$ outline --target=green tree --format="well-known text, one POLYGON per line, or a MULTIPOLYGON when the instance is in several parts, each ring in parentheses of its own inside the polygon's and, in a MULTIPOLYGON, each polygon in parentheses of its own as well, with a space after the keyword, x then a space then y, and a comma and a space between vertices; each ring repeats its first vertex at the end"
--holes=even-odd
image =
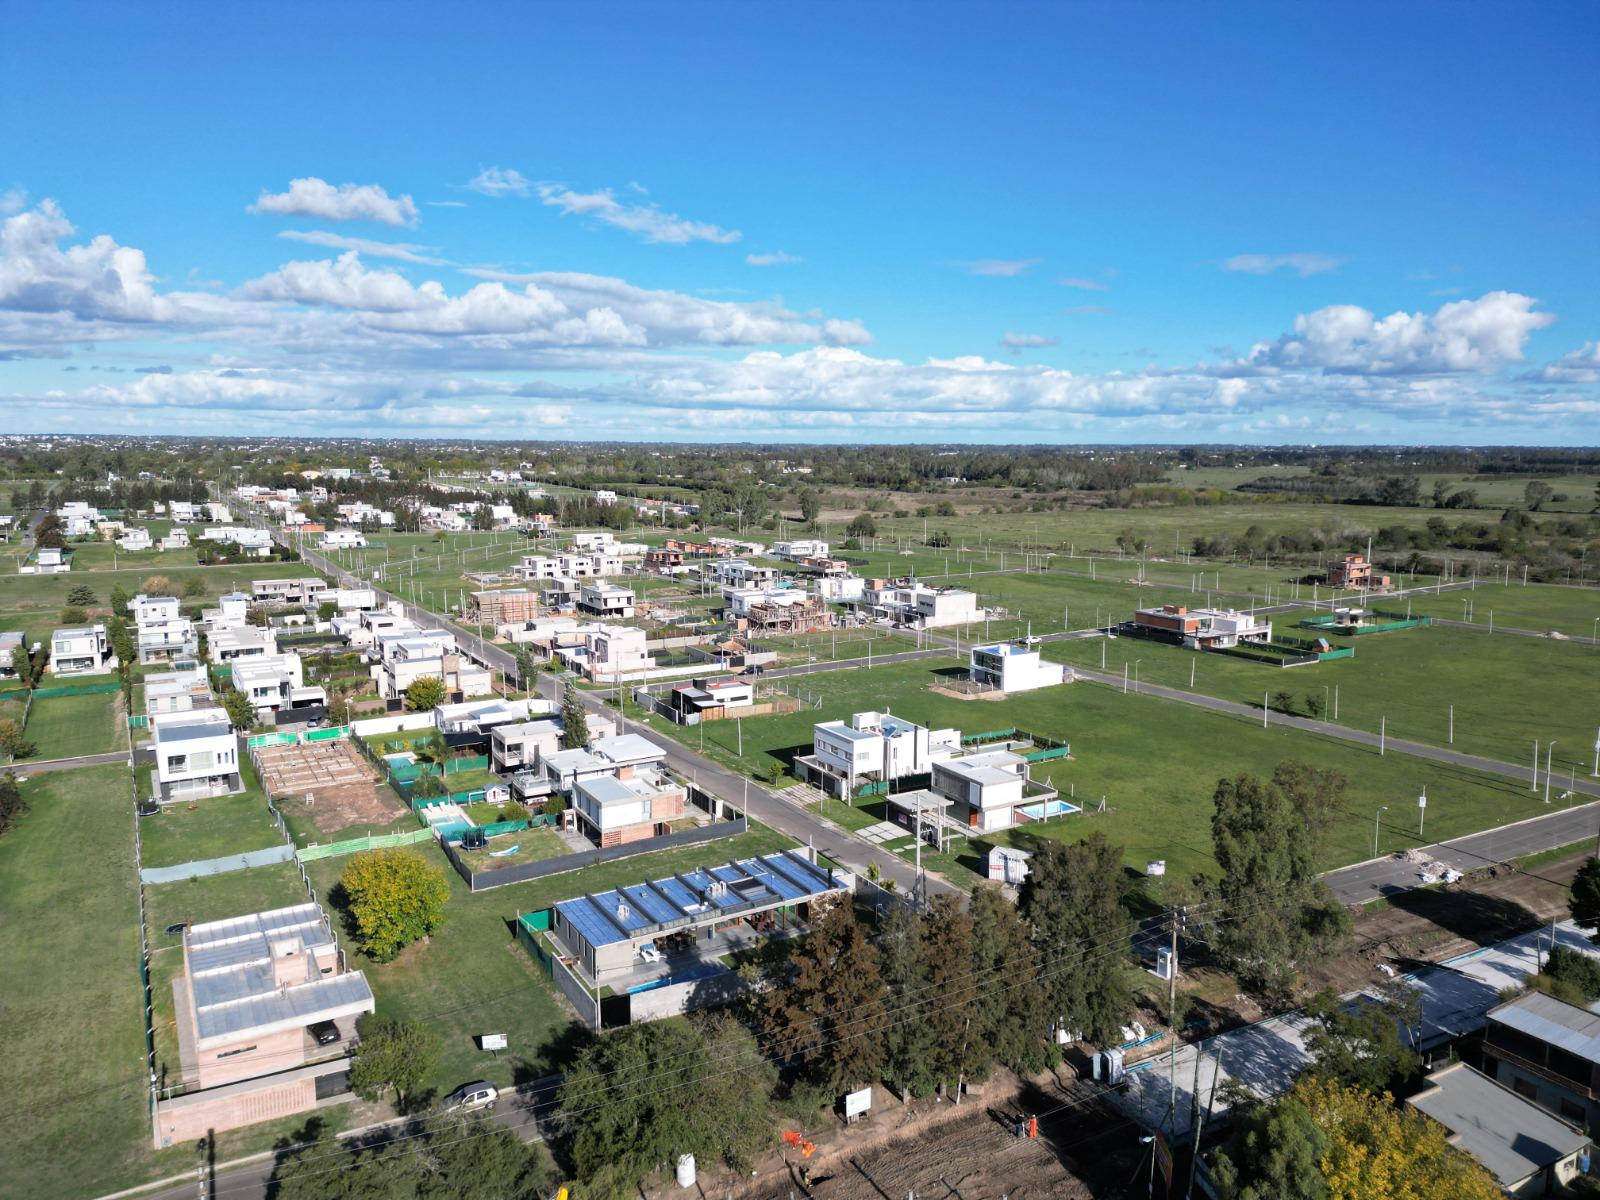
POLYGON ((588 744, 589 736, 586 710, 575 684, 569 681, 564 688, 560 709, 560 716, 562 727, 561 743, 564 749, 582 748, 588 744))
POLYGON ((1116 949, 1127 945, 1134 927, 1121 905, 1123 871, 1122 851, 1098 832, 1072 845, 1048 839, 1033 839, 1028 873, 1019 891, 1019 913, 1029 928, 1042 965, 1050 1019, 1066 1029, 1103 1043, 1115 1039, 1132 1005, 1126 958, 1116 949))
POLYGON ((182 588, 182 596, 189 599, 197 599, 207 594, 207 588, 203 579, 197 575, 191 575, 185 579, 182 588))
POLYGON ((972 925, 973 969, 984 995, 980 996, 974 1030, 976 1043, 990 1052, 994 1060, 1025 1076, 1047 1063, 1048 1009, 1040 975, 1039 955, 1028 937, 1028 930, 1016 907, 995 887, 978 887, 972 893, 970 907, 972 925))
POLYGON ((1532 480, 1527 483, 1524 490, 1524 498, 1527 508, 1531 511, 1540 511, 1543 507, 1553 496, 1554 490, 1548 483, 1538 480, 1532 480))
POLYGON ((222 691, 221 696, 222 707, 227 715, 230 723, 236 730, 247 731, 253 727, 256 717, 255 709, 249 697, 235 688, 229 687, 222 691))
POLYGON ((1600 859, 1591 856, 1580 866, 1573 879, 1569 900, 1569 911, 1574 922, 1582 928, 1590 931, 1591 941, 1600 942, 1600 933, 1595 932, 1600 926, 1600 859))
POLYGON ((821 502, 819 494, 813 489, 808 488, 801 491, 798 497, 802 520, 809 525, 815 523, 821 511, 821 502))
POLYGON ((425 1025, 368 1015, 360 1020, 359 1027, 361 1038, 350 1068, 350 1087, 357 1095, 370 1102, 378 1100, 392 1090, 396 1097, 396 1107, 403 1112, 414 1108, 418 1090, 437 1067, 441 1046, 439 1036, 425 1025))
POLYGON ((21 724, 12 718, 0 719, 0 751, 14 759, 29 758, 37 752, 36 744, 27 738, 21 724))
POLYGON ((392 960, 405 946, 434 932, 444 921, 451 887, 441 870, 410 849, 386 849, 360 852, 352 857, 339 878, 347 907, 367 954, 379 962, 392 960))
POLYGON ((1237 1105, 1233 1110, 1235 1131, 1227 1147, 1216 1154, 1212 1178, 1222 1200, 1326 1200, 1330 1192, 1318 1164, 1327 1147, 1327 1138, 1303 1103, 1289 1098, 1267 1105, 1237 1105))
POLYGON ((930 1033, 929 1070, 937 1082, 959 1089, 963 1076, 985 1072, 993 1059, 986 1047, 981 1047, 973 1029, 974 1019, 980 1019, 977 978, 973 973, 973 922, 954 895, 940 894, 931 899, 923 919, 924 959, 927 964, 928 1008, 925 1019, 930 1033))
POLYGON ((79 584, 71 589, 66 595, 66 603, 71 606, 79 608, 85 608, 92 607, 97 601, 97 597, 92 587, 85 584, 79 584))
POLYGON ((869 513, 863 512, 853 517, 847 526, 846 531, 848 536, 858 538, 876 537, 877 529, 874 517, 869 513))
POLYGON ((1319 768, 1298 760, 1283 760, 1274 770, 1272 782, 1286 796, 1305 824, 1313 843, 1320 839, 1331 824, 1344 810, 1344 796, 1348 782, 1343 773, 1334 768, 1319 768))
MULTIPOLYGON (((895 1018, 884 1027, 884 1074, 902 1095, 927 1093, 934 1084, 928 1069, 930 1030, 921 1016, 926 1007, 927 964, 919 917, 907 906, 895 903, 881 922, 877 942, 880 955, 880 972, 895 1018)), ((876 872, 876 864, 869 864, 869 876, 876 872)))
POLYGON ((7 833, 28 810, 27 803, 21 792, 14 773, 8 771, 0 775, 0 835, 7 833))
POLYGON ((1247 988, 1270 994, 1286 992, 1299 966, 1315 955, 1331 953, 1350 930, 1350 916, 1331 896, 1316 874, 1314 841, 1306 821, 1277 784, 1246 774, 1220 780, 1213 797, 1213 851, 1222 876, 1210 885, 1216 915, 1205 921, 1209 942, 1247 988))
POLYGON ((67 626, 83 625, 88 620, 88 613, 82 608, 69 606, 62 609, 60 615, 61 624, 67 626))
POLYGON ((12 648, 9 661, 11 671, 21 682, 28 683, 31 679, 32 674, 31 665, 31 656, 25 644, 20 643, 12 648))
POLYGON ((765 1044, 779 1063, 831 1094, 852 1090, 879 1078, 884 1062, 884 1035, 889 1023, 878 950, 868 943, 849 901, 832 903, 820 914, 813 914, 811 933, 788 957, 788 976, 769 990, 759 1023, 765 1044))
POLYGON ((435 676, 422 676, 413 680, 405 690, 405 706, 408 711, 416 712, 429 711, 439 706, 445 698, 445 685, 442 678, 435 676))
POLYGON ((124 617, 128 615, 128 606, 131 598, 128 592, 119 582, 112 586, 109 596, 110 606, 115 616, 124 617))
POLYGON ((1322 717, 1325 702, 1323 695, 1319 692, 1307 693, 1304 703, 1308 716, 1315 720, 1322 717))
POLYGON ((318 605, 317 615, 319 622, 327 622, 332 620, 338 613, 338 605, 333 601, 325 601, 318 605))
POLYGON ((1295 710, 1294 697, 1288 690, 1280 689, 1272 695, 1272 704, 1275 709, 1286 714, 1293 714, 1295 710))
POLYGON ((1577 997, 1571 1002, 1584 1006, 1600 998, 1600 960, 1591 955, 1579 952, 1558 944, 1551 949, 1544 965, 1542 975, 1565 985, 1577 997))
POLYGON ((1394 982, 1379 986, 1376 999, 1361 998, 1346 1006, 1331 989, 1323 989, 1310 1000, 1304 1010, 1313 1022, 1306 1030, 1305 1042, 1312 1058, 1311 1071, 1369 1091, 1400 1090, 1420 1067, 1420 1058, 1411 1050, 1404 1035, 1419 1025, 1421 1013, 1420 996, 1410 985, 1394 982))
POLYGON ((725 1013, 685 1018, 679 1017, 627 1026, 592 1040, 567 1071, 559 1093, 555 1123, 584 1197, 601 1200, 637 1195, 638 1180, 662 1163, 675 1162, 679 1154, 692 1153, 703 1163, 720 1161, 744 1171, 771 1135, 772 1121, 769 1099, 777 1074, 761 1056, 750 1033, 725 1013))

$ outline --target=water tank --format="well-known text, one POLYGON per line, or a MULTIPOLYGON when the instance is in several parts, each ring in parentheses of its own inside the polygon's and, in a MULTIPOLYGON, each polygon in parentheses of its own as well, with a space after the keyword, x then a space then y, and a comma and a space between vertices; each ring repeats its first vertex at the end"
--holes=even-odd
POLYGON ((676 1170, 676 1179, 680 1188, 689 1188, 695 1186, 697 1179, 696 1164, 694 1154, 683 1154, 678 1160, 676 1170))

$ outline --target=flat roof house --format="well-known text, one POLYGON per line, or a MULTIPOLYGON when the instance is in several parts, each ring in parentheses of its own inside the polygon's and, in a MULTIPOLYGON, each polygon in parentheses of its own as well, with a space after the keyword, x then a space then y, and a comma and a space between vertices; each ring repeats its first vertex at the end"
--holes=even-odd
POLYGON ((1041 820, 1077 809, 1058 800, 1056 789, 1029 779, 1027 760, 1007 750, 982 751, 932 764, 930 788, 887 796, 888 805, 899 812, 902 824, 914 829, 919 811, 924 826, 930 819, 952 825, 962 833, 997 831, 1033 820, 1041 820))
POLYGON ((198 653, 198 636, 193 622, 180 616, 179 601, 174 597, 148 596, 140 593, 129 600, 129 609, 135 623, 135 636, 139 664, 166 663, 181 659, 194 659, 198 653))
POLYGON ((126 530, 117 539, 117 545, 123 552, 137 552, 150 550, 153 545, 148 529, 144 527, 134 527, 126 530))
POLYGON ((1134 633, 1180 645, 1192 650, 1227 649, 1243 643, 1267 643, 1273 638, 1271 620, 1251 613, 1208 608, 1190 608, 1180 605, 1167 604, 1163 606, 1137 610, 1131 623, 1134 633))
POLYGON ((320 716, 325 709, 327 698, 325 688, 304 685, 302 662, 298 654, 290 652, 242 659, 234 664, 232 676, 234 687, 248 697, 258 713, 282 713, 303 709, 302 717, 320 716))
POLYGON ((313 1110, 325 1093, 336 1095, 360 1016, 374 1012, 374 998, 362 972, 347 971, 327 918, 319 906, 310 903, 190 926, 183 936, 184 972, 174 983, 180 1058, 188 1091, 157 1106, 156 1144, 168 1145, 202 1136, 209 1130, 224 1130, 313 1110), (333 1038, 312 1027, 331 1024, 333 1038))
POLYGON ((323 594, 330 586, 319 577, 301 577, 297 578, 265 579, 253 580, 251 586, 251 598, 258 603, 293 605, 303 605, 320 603, 323 594))
POLYGON ((111 647, 105 624, 98 623, 90 626, 60 628, 54 631, 51 638, 50 673, 59 676, 98 673, 117 670, 118 663, 111 647))
POLYGON ((555 752, 560 746, 562 727, 560 720, 554 717, 543 718, 496 725, 490 731, 491 770, 497 774, 508 774, 518 771, 537 768, 545 756, 555 752))
POLYGON ((600 617, 617 619, 633 617, 635 608, 635 594, 632 589, 601 580, 583 584, 579 589, 577 605, 580 610, 600 617))
POLYGON ((323 550, 335 550, 366 547, 367 543, 366 535, 358 530, 348 529, 334 529, 325 531, 318 546, 323 550))
POLYGON ((216 662, 227 662, 277 654, 276 636, 270 628, 247 625, 221 629, 210 637, 209 650, 212 660, 216 662))
MULTIPOLYGON (((756 858, 744 859, 558 902, 551 911, 550 937, 588 988, 608 986, 618 993, 648 991, 679 977, 694 978, 730 970, 718 960, 722 955, 806 923, 814 903, 848 895, 854 879, 812 861, 806 850, 788 850, 756 858)), ((664 1010, 648 1016, 669 1015, 664 1010)))
POLYGON ((857 784, 864 781, 892 780, 929 773, 934 763, 960 754, 960 731, 953 729, 932 730, 891 714, 868 711, 854 714, 847 725, 842 719, 814 724, 812 754, 795 759, 797 772, 830 795, 853 795, 857 784))
POLYGON ((146 675, 144 679, 145 709, 147 716, 181 713, 211 707, 213 703, 213 696, 204 667, 197 666, 191 669, 146 675))
POLYGON ((1559 1192, 1581 1172, 1580 1159, 1589 1156, 1592 1140, 1575 1126, 1554 1116, 1462 1062, 1429 1074, 1425 1089, 1405 1102, 1445 1127, 1451 1144, 1477 1158, 1509 1195, 1520 1197, 1544 1196, 1559 1192))
POLYGON ((238 739, 222 709, 212 708, 179 713, 154 722, 154 753, 158 794, 161 802, 176 802, 241 792, 243 788, 240 772, 238 739))
POLYGON ((990 645, 972 647, 969 653, 969 678, 973 683, 995 688, 1007 693, 1022 692, 1063 683, 1066 670, 1061 664, 1043 661, 1040 652, 1015 643, 1004 642, 990 645))

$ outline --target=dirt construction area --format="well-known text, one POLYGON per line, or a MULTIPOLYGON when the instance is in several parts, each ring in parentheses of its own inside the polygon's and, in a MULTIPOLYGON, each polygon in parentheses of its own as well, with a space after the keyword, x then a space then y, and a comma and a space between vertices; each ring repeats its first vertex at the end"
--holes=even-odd
MULTIPOLYGON (((1070 1200, 1145 1195, 1147 1185, 1135 1128, 1103 1105, 1095 1086, 1073 1080, 1065 1068, 1059 1083, 1048 1074, 1024 1083, 999 1070, 984 1089, 958 1106, 924 1099, 905 1106, 875 1087, 873 1115, 851 1126, 806 1133, 817 1145, 810 1158, 793 1148, 758 1162, 753 1176, 740 1180, 719 1169, 702 1174, 703 1195, 736 1200, 899 1200, 1070 1200), (1016 1123, 1037 1115, 1038 1137, 1017 1136, 1016 1123)), ((649 1196, 681 1194, 669 1182, 649 1196)))
POLYGON ((353 826, 386 825, 405 813, 405 808, 379 780, 377 772, 346 739, 301 745, 264 747, 256 751, 262 782, 282 809, 308 817, 324 835, 330 835, 353 826))

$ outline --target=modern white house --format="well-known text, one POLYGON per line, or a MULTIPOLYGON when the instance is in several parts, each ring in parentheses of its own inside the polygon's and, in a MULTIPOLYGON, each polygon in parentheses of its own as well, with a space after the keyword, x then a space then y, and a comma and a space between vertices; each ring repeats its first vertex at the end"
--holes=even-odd
POLYGON ((161 802, 176 802, 211 796, 234 794, 243 790, 240 772, 238 740, 224 711, 215 708, 181 712, 155 719, 153 724, 157 787, 161 802))
POLYGON ((319 544, 320 550, 337 550, 366 547, 367 541, 365 534, 358 530, 348 529, 331 529, 324 533, 319 544))
POLYGON ((982 621, 986 613, 978 606, 976 594, 966 589, 953 587, 932 587, 914 579, 891 580, 873 579, 864 588, 861 603, 872 617, 900 626, 916 628, 939 628, 982 621))
POLYGON ((1243 643, 1264 643, 1272 641, 1272 626, 1270 620, 1252 613, 1208 608, 1188 608, 1184 606, 1169 604, 1154 608, 1136 610, 1132 623, 1134 631, 1149 637, 1174 642, 1192 650, 1227 649, 1243 643))
POLYGON ((1015 643, 1004 642, 971 648, 969 655, 969 678, 973 683, 1011 693, 1023 692, 1062 683, 1065 677, 1064 665, 1042 660, 1040 652, 1015 643))
POLYGON ((160 540, 158 547, 162 552, 189 548, 191 544, 187 531, 181 528, 174 527, 160 540))
POLYGON ((324 580, 318 577, 308 577, 263 579, 252 580, 251 597, 254 602, 287 605, 312 605, 320 603, 329 586, 324 580))
POLYGON ((326 704, 326 692, 322 687, 304 685, 302 663, 298 654, 290 652, 242 659, 235 663, 232 674, 233 687, 248 697, 258 713, 271 713, 289 709, 326 704))
POLYGON ((214 662, 228 662, 277 654, 276 636, 270 628, 247 625, 224 628, 211 637, 209 647, 210 656, 214 662))
POLYGON ((249 596, 240 592, 232 592, 219 596, 217 607, 202 609, 202 627, 209 636, 227 629, 237 629, 245 627, 248 623, 249 596))
POLYGON ((188 712, 213 706, 213 697, 205 668, 198 666, 188 669, 146 675, 144 681, 145 709, 147 717, 188 712))
POLYGON ((582 611, 605 618, 620 619, 633 617, 635 609, 635 594, 632 589, 604 581, 596 581, 580 586, 577 606, 582 611))
POLYGON ((119 664, 110 644, 106 627, 102 622, 89 626, 58 628, 52 633, 49 671, 58 676, 88 674, 115 671, 119 664))
POLYGON ((193 622, 179 615, 180 606, 177 598, 139 594, 130 599, 129 610, 135 625, 135 636, 140 666, 194 658, 198 652, 198 637, 193 622))
POLYGON ((20 564, 18 568, 18 574, 52 574, 69 572, 71 568, 71 551, 54 547, 39 547, 35 552, 32 558, 20 564))
POLYGON ((778 541, 773 544, 771 551, 772 556, 794 562, 809 559, 830 557, 830 546, 827 541, 818 539, 798 539, 796 540, 778 541))
POLYGON ((888 713, 868 712, 854 714, 849 723, 839 720, 814 724, 813 754, 795 759, 797 773, 831 794, 852 795, 860 782, 889 781, 930 772, 935 764, 960 754, 961 744, 959 729, 932 730, 888 713))
POLYGON ((118 548, 125 552, 140 552, 152 549, 153 543, 147 527, 137 526, 125 530, 117 539, 118 548))

